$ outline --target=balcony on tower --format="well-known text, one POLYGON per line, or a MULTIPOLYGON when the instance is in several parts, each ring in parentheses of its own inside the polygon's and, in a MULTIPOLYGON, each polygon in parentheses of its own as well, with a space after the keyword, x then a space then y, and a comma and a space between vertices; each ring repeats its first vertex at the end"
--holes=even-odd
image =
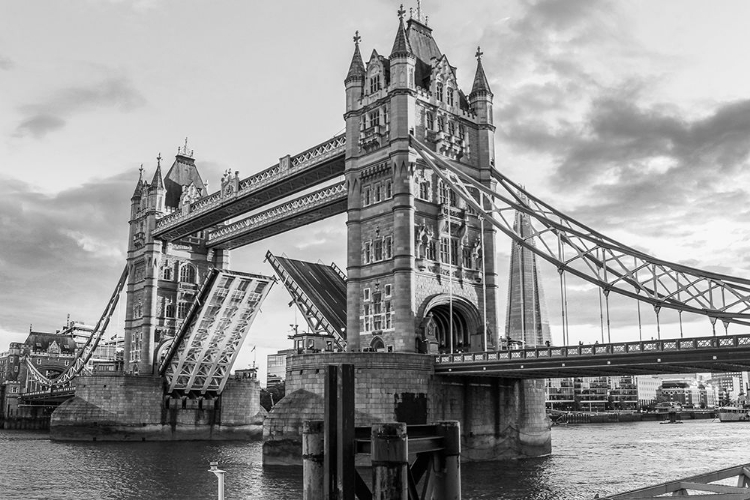
POLYGON ((465 139, 441 130, 427 130, 426 135, 426 139, 430 142, 435 143, 435 151, 451 159, 458 160, 465 154, 466 144, 465 139))
POLYGON ((376 124, 362 130, 360 136, 359 142, 360 150, 367 153, 380 147, 384 144, 384 140, 387 133, 386 126, 384 125, 376 124))

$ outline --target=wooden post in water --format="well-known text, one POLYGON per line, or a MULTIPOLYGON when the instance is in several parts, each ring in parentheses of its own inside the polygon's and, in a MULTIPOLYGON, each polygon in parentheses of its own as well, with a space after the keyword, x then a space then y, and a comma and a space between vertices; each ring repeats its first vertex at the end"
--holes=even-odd
POLYGON ((355 500, 355 481, 356 471, 354 465, 355 458, 354 437, 354 364, 342 364, 340 365, 328 365, 326 369, 325 388, 325 419, 324 424, 325 446, 325 454, 323 462, 324 474, 324 499, 355 500))
POLYGON ((407 427, 404 422, 373 424, 371 432, 371 449, 373 488, 373 500, 409 500, 408 489, 408 450, 407 427))
POLYGON ((324 421, 305 421, 303 424, 302 447, 303 469, 303 500, 323 500, 324 490, 323 486, 324 480, 323 460, 324 454, 324 421))
POLYGON ((441 480, 437 485, 437 491, 441 492, 440 500, 461 500, 460 447, 460 425, 458 421, 444 421, 437 424, 438 435, 443 438, 444 448, 442 452, 443 468, 440 475, 441 480))

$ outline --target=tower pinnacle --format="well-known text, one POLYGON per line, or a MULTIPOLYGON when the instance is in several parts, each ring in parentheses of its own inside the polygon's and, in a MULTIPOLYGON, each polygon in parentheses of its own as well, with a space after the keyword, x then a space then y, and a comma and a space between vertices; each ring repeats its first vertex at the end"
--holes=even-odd
POLYGON ((483 53, 478 45, 475 55, 477 59, 477 67, 470 96, 474 96, 483 93, 492 95, 487 78, 484 71, 481 60, 483 53))
POLYGON ((364 81, 365 69, 359 47, 359 42, 361 41, 361 37, 356 30, 353 39, 355 45, 355 49, 347 76, 345 80, 345 83, 355 80, 364 81))

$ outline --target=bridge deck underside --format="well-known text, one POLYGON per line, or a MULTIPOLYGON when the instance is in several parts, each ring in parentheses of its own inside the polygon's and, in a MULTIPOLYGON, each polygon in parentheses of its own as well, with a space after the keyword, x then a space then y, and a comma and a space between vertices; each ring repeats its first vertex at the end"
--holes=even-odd
MULTIPOLYGON (((282 257, 276 257, 278 262, 295 282, 322 316, 326 318, 335 332, 341 332, 346 326, 347 297, 346 290, 346 283, 340 275, 330 267, 326 265, 306 262, 282 257)), ((302 299, 294 296, 295 300, 302 299)))
POLYGON ((208 277, 160 367, 160 373, 166 377, 167 392, 180 391, 184 393, 194 391, 203 394, 207 392, 221 393, 227 380, 232 366, 256 315, 272 284, 272 278, 223 270, 215 270, 208 277))
POLYGON ((750 335, 680 339, 620 344, 605 344, 581 347, 555 347, 469 354, 441 355, 436 358, 435 373, 441 375, 473 375, 525 379, 661 374, 707 372, 729 372, 750 370, 750 335))
POLYGON ((171 223, 166 227, 161 227, 160 223, 154 232, 154 237, 164 240, 173 241, 275 202, 309 188, 329 181, 344 174, 344 157, 343 152, 303 170, 291 171, 289 175, 275 178, 274 182, 266 183, 240 191, 235 195, 223 199, 214 206, 190 214, 171 223))

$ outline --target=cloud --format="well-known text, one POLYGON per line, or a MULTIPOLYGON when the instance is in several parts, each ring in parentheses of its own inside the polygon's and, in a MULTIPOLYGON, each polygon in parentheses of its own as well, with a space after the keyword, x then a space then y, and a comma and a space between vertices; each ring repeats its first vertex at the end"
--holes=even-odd
POLYGON ((22 121, 16 128, 16 136, 24 136, 29 135, 37 139, 41 139, 50 132, 64 128, 66 121, 57 116, 42 113, 30 117, 22 121))
POLYGON ((0 230, 5 244, 0 247, 0 301, 5 305, 0 312, 0 323, 9 330, 33 323, 43 329, 52 329, 64 322, 67 312, 90 322, 95 322, 124 265, 128 230, 129 200, 134 184, 132 174, 126 173, 87 183, 52 196, 39 193, 23 182, 5 178, 0 180, 0 230), (27 317, 29 310, 34 310, 34 317, 27 317), (118 204, 111 200, 122 200, 118 204), (118 225, 111 221, 122 221, 118 225))
POLYGON ((110 76, 97 83, 89 85, 65 88, 54 93, 46 100, 42 102, 21 106, 20 111, 24 117, 16 128, 14 137, 21 137, 30 136, 37 139, 41 139, 49 133, 64 128, 70 118, 80 113, 97 109, 115 108, 127 112, 144 105, 146 101, 142 94, 133 86, 129 79, 123 76, 110 76))
POLYGON ((0 55, 0 70, 10 70, 14 68, 15 64, 13 60, 6 56, 0 55))

